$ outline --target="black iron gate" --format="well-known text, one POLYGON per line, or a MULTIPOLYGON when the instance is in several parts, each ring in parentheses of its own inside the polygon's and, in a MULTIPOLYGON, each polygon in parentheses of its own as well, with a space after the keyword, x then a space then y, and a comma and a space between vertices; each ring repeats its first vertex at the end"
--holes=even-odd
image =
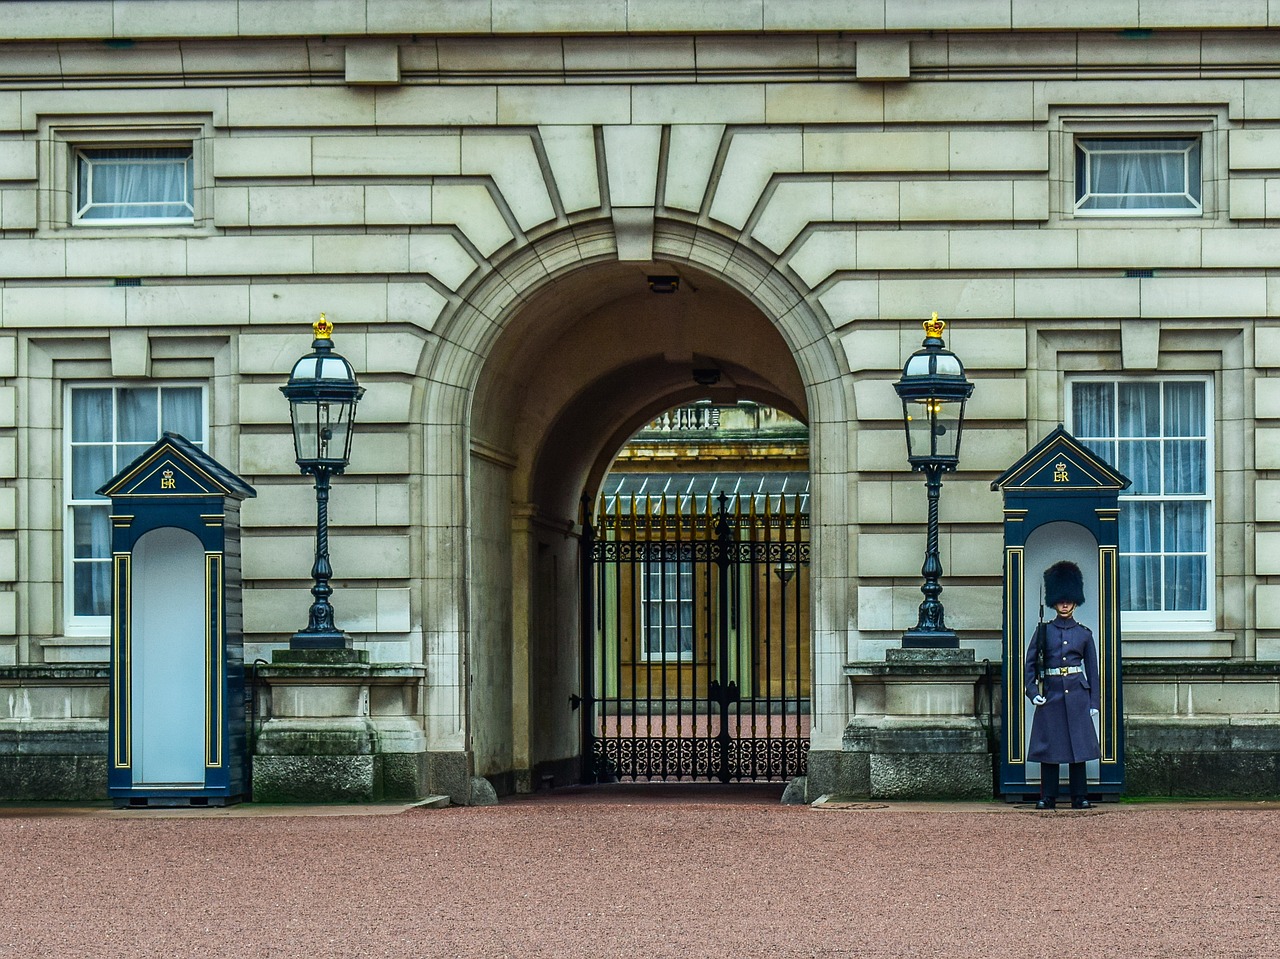
POLYGON ((809 519, 797 496, 730 496, 620 497, 600 509, 595 525, 583 523, 584 696, 573 704, 582 710, 585 781, 682 779, 732 781, 784 780, 804 774, 810 737, 809 519))

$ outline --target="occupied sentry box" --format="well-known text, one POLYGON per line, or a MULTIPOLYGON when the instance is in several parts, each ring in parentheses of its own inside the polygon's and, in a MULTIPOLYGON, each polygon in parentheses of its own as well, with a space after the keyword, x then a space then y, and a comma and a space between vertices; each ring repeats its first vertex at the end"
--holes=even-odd
POLYGON ((179 434, 167 433, 97 492, 111 498, 113 585, 109 720, 108 793, 117 806, 223 805, 241 800, 246 792, 246 731, 240 573, 239 501, 256 495, 254 489, 179 434))
MULTIPOLYGON (((1120 795, 1124 784, 1124 743, 1119 578, 1119 495, 1131 482, 1059 426, 991 484, 1004 497, 1003 702, 1000 791, 1010 801, 1037 798, 1040 784, 1039 764, 1026 760, 1034 707, 1025 696, 1024 667, 1027 646, 1040 618, 1044 570, 1059 560, 1075 561, 1084 575, 1086 603, 1074 612, 1075 619, 1092 630, 1098 649, 1101 687, 1100 714, 1096 721, 1102 758, 1086 765, 1091 796, 1120 795)), ((1046 622, 1057 614, 1045 607, 1046 622)))

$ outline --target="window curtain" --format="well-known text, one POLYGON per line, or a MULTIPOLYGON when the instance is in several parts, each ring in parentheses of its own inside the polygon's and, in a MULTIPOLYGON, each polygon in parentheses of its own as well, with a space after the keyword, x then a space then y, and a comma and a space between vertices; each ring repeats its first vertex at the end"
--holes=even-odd
POLYGON ((109 559, 111 554, 109 507, 81 507, 73 507, 73 548, 75 557, 73 586, 75 615, 108 616, 111 611, 111 568, 109 559))
POLYGON ((1132 485, 1121 502, 1120 533, 1120 571, 1125 608, 1134 611, 1207 610, 1208 502, 1198 499, 1175 500, 1176 495, 1201 497, 1207 493, 1207 436, 1205 386, 1203 382, 1159 383, 1076 383, 1072 391, 1073 426, 1085 445, 1131 479, 1132 485), (1129 497, 1166 497, 1162 502, 1129 497))
POLYGON ((1088 165, 1088 198, 1081 206, 1085 209, 1132 209, 1189 208, 1193 205, 1186 197, 1188 192, 1198 200, 1200 180, 1198 150, 1189 149, 1187 140, 1130 140, 1120 141, 1093 140, 1083 141, 1085 161, 1088 165))
POLYGON ((203 395, 200 387, 146 388, 102 388, 74 389, 71 395, 71 498, 73 609, 76 616, 109 616, 111 611, 111 554, 109 505, 89 505, 105 501, 95 492, 159 438, 160 430, 179 432, 197 444, 203 441, 203 395))
MULTIPOLYGON (((1156 383, 1118 383, 1116 405, 1117 432, 1123 438, 1118 445, 1117 468, 1132 480, 1128 495, 1160 495, 1159 440, 1143 439, 1160 436, 1160 385, 1156 383)), ((1160 610, 1162 606, 1161 577, 1161 503, 1140 502, 1122 502, 1120 539, 1122 594, 1127 597, 1126 608, 1134 610, 1160 610)))
POLYGON ((158 400, 157 391, 153 389, 122 389, 117 392, 117 439, 121 445, 117 448, 116 469, 122 469, 143 452, 158 438, 157 428, 158 420, 158 400))
POLYGON ((692 653, 693 609, 694 604, 693 583, 693 568, 691 563, 679 561, 663 561, 646 567, 647 592, 646 615, 646 644, 648 656, 652 658, 678 658, 681 654, 692 653))
POLYGON ((202 391, 196 387, 188 388, 165 388, 161 390, 161 431, 179 434, 198 446, 203 444, 203 424, 202 391))
MULTIPOLYGON (((1205 399, 1203 383, 1169 383, 1164 386, 1164 493, 1169 494, 1204 495, 1207 491, 1205 399)), ((1208 503, 1196 499, 1180 502, 1167 502, 1164 507, 1165 608, 1175 610, 1207 610, 1207 547, 1208 503)))
POLYGON ((192 190, 190 151, 169 149, 87 150, 79 161, 79 200, 81 217, 109 219, 183 218, 192 216, 191 198, 192 190))

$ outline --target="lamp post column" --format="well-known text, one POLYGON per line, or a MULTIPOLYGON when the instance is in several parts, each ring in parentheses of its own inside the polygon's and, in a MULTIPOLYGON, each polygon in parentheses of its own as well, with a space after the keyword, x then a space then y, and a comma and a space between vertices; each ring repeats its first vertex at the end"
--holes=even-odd
POLYGON ((921 589, 924 599, 919 607, 918 622, 914 628, 904 633, 902 642, 903 648, 950 648, 958 645, 958 636, 946 627, 944 607, 939 598, 942 591, 940 580, 943 573, 939 550, 939 507, 943 468, 939 465, 931 464, 924 467, 928 500, 928 511, 926 556, 921 571, 924 581, 921 589))
POLYGON ((325 468, 316 469, 317 528, 315 558, 312 573, 314 584, 311 590, 314 600, 310 607, 308 627, 294 635, 292 645, 298 648, 332 648, 349 646, 349 640, 346 634, 336 628, 334 621, 334 611, 329 599, 333 592, 329 582, 332 572, 328 548, 328 506, 330 487, 330 472, 325 468))

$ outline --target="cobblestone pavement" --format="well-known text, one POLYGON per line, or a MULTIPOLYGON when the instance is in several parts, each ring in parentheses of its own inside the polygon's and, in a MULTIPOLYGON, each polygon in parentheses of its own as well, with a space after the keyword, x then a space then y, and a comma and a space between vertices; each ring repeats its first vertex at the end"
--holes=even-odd
POLYGON ((138 956, 357 957, 993 957, 1280 957, 1280 803, 1123 804, 1083 813, 1040 813, 1001 804, 839 803, 817 808, 780 806, 776 787, 607 786, 556 790, 486 808, 406 809, 399 807, 244 807, 223 811, 111 810, 99 807, 0 808, 0 957, 138 956))

